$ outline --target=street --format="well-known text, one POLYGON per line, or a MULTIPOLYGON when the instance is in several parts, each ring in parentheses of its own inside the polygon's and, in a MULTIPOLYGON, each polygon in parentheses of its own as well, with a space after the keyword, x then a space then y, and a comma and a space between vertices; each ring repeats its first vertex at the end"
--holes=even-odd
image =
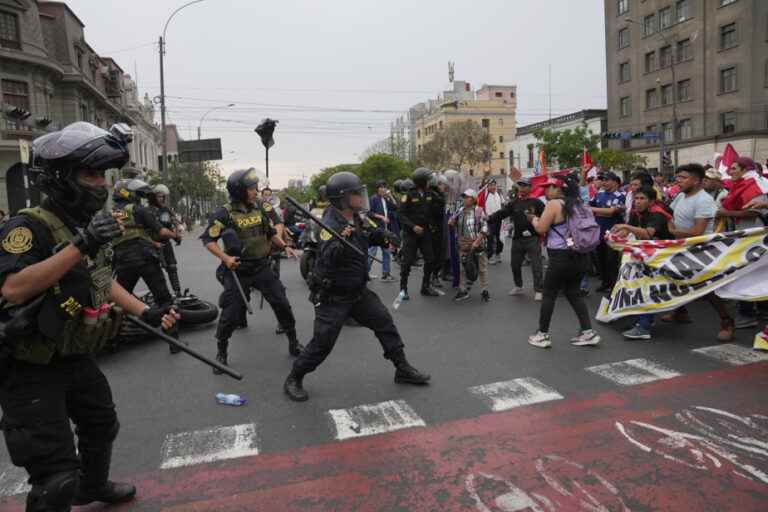
MULTIPOLYGON (((508 251, 503 262, 490 268, 492 302, 483 304, 476 289, 472 302, 456 304, 449 286, 444 297, 429 299, 415 294, 393 314, 413 364, 433 376, 428 387, 399 386, 393 382, 394 371, 371 332, 359 327, 345 327, 330 358, 305 380, 310 402, 294 404, 283 395, 282 386, 291 364, 285 336, 275 334, 276 321, 268 306, 259 312, 257 293, 248 329, 237 331, 231 341, 230 364, 247 377, 241 382, 212 374, 209 368, 183 354, 171 356, 163 343, 148 340, 98 359, 112 386, 121 426, 113 457, 112 476, 139 484, 137 501, 111 510, 168 511, 324 510, 477 511, 626 510, 764 510, 768 494, 768 355, 749 350, 755 329, 739 330, 734 344, 716 346, 716 320, 706 303, 692 306, 693 325, 660 325, 653 343, 627 342, 619 334, 629 321, 596 326, 604 341, 596 348, 573 347, 567 342, 576 330, 575 317, 563 298, 558 301, 552 328, 553 349, 530 348, 525 339, 536 330, 539 304, 529 295, 512 297, 508 251), (243 407, 217 405, 216 392, 237 393, 249 400, 243 407)), ((221 290, 214 277, 215 260, 190 235, 178 249, 182 286, 213 302, 221 290)), ((282 270, 303 342, 311 336, 313 312, 295 262, 284 260, 282 270)), ((22 511, 25 473, 11 466, 4 445, 0 450, 0 510, 22 511)), ((213 358, 215 323, 183 334, 183 339, 213 358)), ((370 285, 390 308, 398 286, 376 282, 370 285)), ((588 300, 592 313, 597 309, 598 297, 592 293, 588 300)), ((526 266, 523 276, 530 287, 530 271, 526 266)))

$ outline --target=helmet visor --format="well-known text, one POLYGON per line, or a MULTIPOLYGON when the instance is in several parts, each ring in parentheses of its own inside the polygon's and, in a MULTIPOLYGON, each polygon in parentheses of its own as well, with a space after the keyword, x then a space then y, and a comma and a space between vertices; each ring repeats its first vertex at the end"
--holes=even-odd
POLYGON ((53 160, 65 157, 75 151, 93 141, 98 140, 110 135, 110 133, 98 127, 86 122, 77 122, 66 127, 60 131, 45 135, 36 139, 33 143, 32 148, 34 155, 38 156, 47 160, 53 160))

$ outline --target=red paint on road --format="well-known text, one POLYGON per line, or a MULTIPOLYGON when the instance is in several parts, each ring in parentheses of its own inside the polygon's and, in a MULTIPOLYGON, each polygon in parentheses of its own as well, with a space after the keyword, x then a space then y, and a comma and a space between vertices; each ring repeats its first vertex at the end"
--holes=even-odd
POLYGON ((154 511, 328 511, 367 510, 434 511, 477 510, 485 512, 576 510, 764 511, 768 502, 768 468, 768 363, 682 377, 603 394, 586 401, 565 400, 428 427, 302 449, 180 469, 159 471, 140 480, 140 498, 135 503, 109 510, 154 511))

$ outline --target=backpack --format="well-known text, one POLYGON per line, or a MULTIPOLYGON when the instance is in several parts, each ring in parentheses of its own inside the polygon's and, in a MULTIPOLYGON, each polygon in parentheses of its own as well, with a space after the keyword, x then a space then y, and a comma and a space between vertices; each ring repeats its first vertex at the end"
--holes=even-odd
POLYGON ((583 203, 578 203, 574 207, 567 219, 566 224, 567 231, 569 235, 567 239, 555 229, 554 231, 565 240, 569 248, 576 252, 584 254, 589 253, 596 249, 600 242, 600 228, 596 222, 593 213, 590 208, 583 203))

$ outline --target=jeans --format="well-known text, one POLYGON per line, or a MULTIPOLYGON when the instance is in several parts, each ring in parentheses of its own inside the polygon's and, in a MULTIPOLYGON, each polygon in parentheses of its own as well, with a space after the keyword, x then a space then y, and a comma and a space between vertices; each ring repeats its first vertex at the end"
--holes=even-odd
POLYGON ((558 293, 562 289, 567 299, 577 316, 582 332, 592 328, 588 310, 584 301, 580 295, 580 285, 588 264, 588 256, 565 249, 548 249, 549 263, 544 280, 543 300, 541 305, 539 323, 539 331, 545 333, 549 332, 550 323, 558 293))
POLYGON ((543 277, 541 245, 539 238, 535 236, 513 239, 511 250, 511 264, 515 286, 519 288, 523 287, 522 266, 526 254, 530 260, 533 279, 534 290, 538 292, 542 291, 542 285, 543 277))
MULTIPOLYGON (((382 271, 384 275, 389 275, 391 268, 391 257, 390 252, 388 249, 381 247, 382 255, 382 271)), ((370 273, 374 260, 371 258, 375 257, 380 247, 376 246, 371 246, 368 250, 370 258, 368 260, 368 272, 370 273)))
POLYGON ((644 314, 636 316, 636 325, 642 329, 648 331, 650 331, 653 323, 654 315, 652 314, 644 314))
POLYGON ((503 249, 503 244, 500 239, 501 221, 496 223, 488 223, 488 239, 486 251, 489 258, 500 254, 503 249))

